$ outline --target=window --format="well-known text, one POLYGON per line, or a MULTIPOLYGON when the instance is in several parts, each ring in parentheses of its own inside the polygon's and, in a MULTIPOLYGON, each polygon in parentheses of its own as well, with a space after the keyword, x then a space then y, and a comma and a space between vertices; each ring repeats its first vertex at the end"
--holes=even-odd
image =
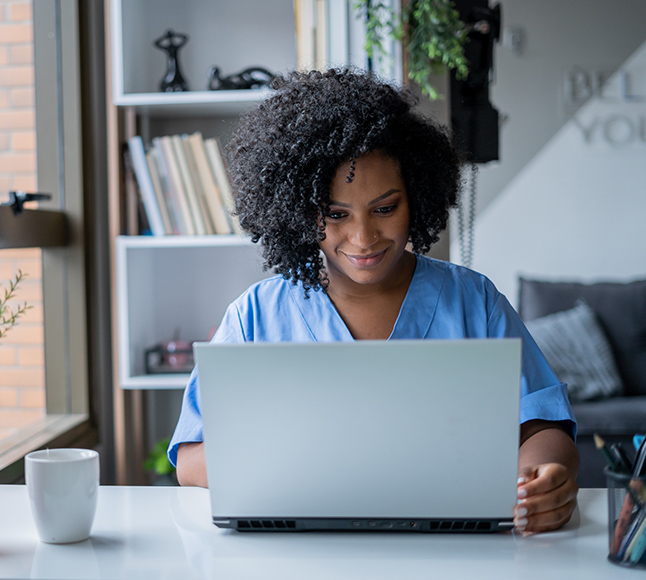
POLYGON ((0 382, 0 418, 4 419, 13 413, 12 425, 3 420, 0 432, 0 469, 4 469, 0 482, 21 478, 23 455, 32 449, 49 445, 93 444, 93 437, 89 415, 87 302, 85 257, 86 245, 82 161, 79 18, 76 0, 6 0, 0 3, 0 201, 6 201, 8 190, 41 191, 51 193, 51 199, 16 216, 9 207, 0 207, 0 284, 4 285, 20 268, 29 275, 19 289, 17 298, 34 306, 0 342, 0 372, 4 377, 0 382), (64 235, 69 241, 61 245, 64 235))
MULTIPOLYGON (((0 444, 34 422, 41 421, 45 415, 44 349, 43 345, 41 252, 38 247, 0 250, 0 283, 5 289, 20 270, 26 275, 17 292, 18 302, 28 301, 30 309, 21 320, 21 324, 0 341, 0 444)), ((33 12, 31 3, 16 0, 0 4, 0 22, 4 23, 2 33, 3 42, 0 48, 0 201, 6 201, 10 190, 37 191, 34 97, 33 50, 33 12)), ((18 303, 14 300, 12 306, 15 310, 18 303)))

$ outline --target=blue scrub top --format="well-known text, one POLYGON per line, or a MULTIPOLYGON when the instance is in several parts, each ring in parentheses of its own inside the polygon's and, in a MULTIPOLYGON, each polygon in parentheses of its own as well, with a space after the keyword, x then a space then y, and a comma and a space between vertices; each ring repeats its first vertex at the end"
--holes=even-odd
MULTIPOLYGON (((409 288, 389 339, 444 339, 520 337, 523 343, 522 360, 520 422, 538 419, 561 422, 574 440, 576 433, 576 422, 567 397, 566 385, 558 380, 514 309, 488 278, 464 267, 418 255, 416 268, 409 288)), ((307 299, 301 284, 295 285, 278 275, 254 284, 229 306, 212 341, 235 343, 248 341, 269 342, 315 342, 354 341, 352 335, 325 292, 311 290, 307 299)), ((169 460, 176 466, 178 444, 185 442, 199 442, 203 440, 202 422, 197 374, 194 369, 185 391, 180 417, 168 451, 169 460)))

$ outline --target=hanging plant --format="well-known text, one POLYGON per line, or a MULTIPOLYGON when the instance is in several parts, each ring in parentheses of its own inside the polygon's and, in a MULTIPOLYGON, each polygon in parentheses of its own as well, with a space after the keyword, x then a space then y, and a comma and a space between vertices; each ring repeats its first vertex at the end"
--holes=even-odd
POLYGON ((419 85, 423 93, 433 100, 441 98, 430 82, 430 76, 446 70, 455 70, 458 79, 465 79, 468 74, 468 63, 464 53, 464 45, 467 40, 468 30, 451 0, 412 0, 404 5, 400 16, 390 6, 376 0, 357 0, 354 4, 355 9, 364 15, 366 24, 366 41, 365 48, 369 57, 383 59, 387 54, 382 43, 386 37, 402 42, 404 50, 408 58, 408 77, 419 85))

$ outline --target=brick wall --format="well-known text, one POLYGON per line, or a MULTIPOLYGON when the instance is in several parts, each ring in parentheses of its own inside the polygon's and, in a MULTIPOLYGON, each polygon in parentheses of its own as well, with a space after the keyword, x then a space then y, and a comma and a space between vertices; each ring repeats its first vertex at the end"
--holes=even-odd
MULTIPOLYGON (((30 0, 0 0, 0 201, 6 201, 10 190, 37 191, 35 129, 32 8, 30 0)), ((27 275, 19 288, 17 299, 19 303, 26 301, 33 306, 14 328, 0 342, 0 437, 10 434, 12 430, 43 414, 45 399, 44 383, 43 318, 40 249, 21 249, 17 250, 0 250, 0 286, 4 286, 20 269, 27 275)))

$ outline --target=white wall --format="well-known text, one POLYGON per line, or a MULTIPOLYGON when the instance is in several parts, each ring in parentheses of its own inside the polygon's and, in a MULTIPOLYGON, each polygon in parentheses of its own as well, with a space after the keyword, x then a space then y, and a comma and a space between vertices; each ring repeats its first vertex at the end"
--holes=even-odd
POLYGON ((478 182, 478 207, 483 210, 532 159, 567 121, 576 110, 576 106, 567 104, 564 92, 566 74, 576 68, 586 71, 600 70, 614 72, 646 39, 646 2, 642 0, 501 0, 503 28, 520 29, 524 37, 524 46, 520 52, 515 52, 501 43, 495 46, 495 74, 491 88, 491 100, 504 118, 500 132, 500 161, 481 166, 478 182))
MULTIPOLYGON (((544 279, 585 280, 646 278, 646 43, 644 43, 611 79, 602 95, 592 98, 561 128, 486 208, 478 217, 475 229, 475 252, 472 268, 487 274, 514 304, 517 297, 519 275, 544 279), (628 90, 622 89, 622 80, 628 79, 628 90)), ((452 256, 460 255, 455 240, 452 245, 452 256)))

